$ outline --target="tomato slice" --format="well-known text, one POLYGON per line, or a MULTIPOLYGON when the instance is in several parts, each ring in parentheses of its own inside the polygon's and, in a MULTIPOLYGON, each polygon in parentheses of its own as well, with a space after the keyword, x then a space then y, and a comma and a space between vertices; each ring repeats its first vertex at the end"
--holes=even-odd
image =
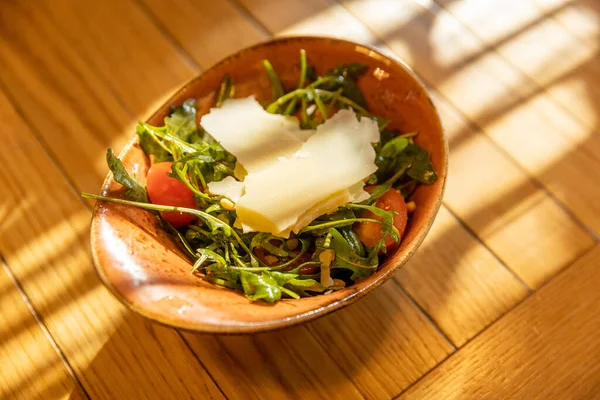
MULTIPOLYGON (((407 222, 407 209, 405 201, 402 195, 396 189, 390 189, 377 200, 375 205, 383 210, 396 212, 393 223, 402 238, 407 222)), ((381 228, 381 224, 373 222, 358 222, 352 227, 363 244, 370 246, 375 246, 383 235, 381 228)), ((395 242, 389 235, 385 240, 386 249, 388 252, 394 249, 399 243, 395 242)), ((360 216, 363 218, 382 220, 382 217, 376 215, 369 210, 365 210, 360 216)), ((366 192, 370 192, 376 188, 376 186, 365 187, 366 192)))
MULTIPOLYGON (((192 208, 196 209, 197 207, 193 192, 180 181, 167 175, 171 170, 172 162, 162 162, 153 164, 150 168, 147 177, 147 190, 150 201, 155 204, 192 208)), ((188 225, 197 218, 190 214, 179 212, 161 212, 161 216, 175 227, 182 227, 188 225)))

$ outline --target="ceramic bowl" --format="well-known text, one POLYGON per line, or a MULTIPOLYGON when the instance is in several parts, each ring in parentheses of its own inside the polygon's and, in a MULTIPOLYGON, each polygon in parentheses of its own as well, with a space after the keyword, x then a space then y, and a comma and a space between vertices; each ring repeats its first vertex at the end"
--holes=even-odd
MULTIPOLYGON (((436 184, 421 186, 412 197, 417 206, 399 248, 388 256, 375 274, 342 290, 325 295, 295 300, 285 299, 273 305, 250 301, 240 293, 211 284, 190 273, 191 264, 172 237, 161 229, 155 217, 147 211, 111 203, 98 203, 94 209, 91 231, 91 249, 97 271, 102 281, 120 301, 133 310, 148 318, 164 324, 189 330, 212 333, 250 333, 286 327, 317 318, 354 302, 382 284, 411 257, 426 236, 440 206, 446 178, 447 162, 447 146, 438 115, 423 85, 408 66, 364 45, 337 39, 313 37, 287 37, 266 42, 243 50, 225 59, 185 85, 148 120, 150 124, 162 126, 171 105, 179 105, 187 98, 196 97, 200 115, 208 112, 223 77, 228 74, 236 84, 236 98, 255 94, 260 101, 270 95, 268 79, 260 61, 269 59, 284 83, 295 85, 299 75, 298 57, 300 49, 305 49, 312 64, 320 74, 340 63, 363 63, 369 66, 368 74, 361 79, 359 84, 373 113, 393 121, 390 127, 405 132, 420 131, 416 142, 429 152, 439 176, 436 184)), ((144 182, 149 163, 135 137, 119 155, 128 170, 144 182)), ((122 189, 109 174, 102 187, 102 195, 122 197, 122 189)))

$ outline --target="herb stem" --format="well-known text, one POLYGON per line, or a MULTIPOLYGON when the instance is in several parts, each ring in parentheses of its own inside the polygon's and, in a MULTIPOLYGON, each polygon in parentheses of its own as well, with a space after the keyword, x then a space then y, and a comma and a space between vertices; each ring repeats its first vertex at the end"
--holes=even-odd
POLYGON ((406 165, 398 170, 394 175, 384 182, 384 184, 392 186, 394 182, 395 182, 406 173, 406 172, 410 167, 410 165, 406 165))
MULTIPOLYGON (((266 107, 266 111, 270 113, 275 113, 279 107, 285 104, 289 101, 299 96, 302 96, 309 92, 309 89, 314 89, 319 86, 332 80, 332 77, 320 77, 312 83, 304 88, 294 90, 278 98, 266 107)), ((333 93, 334 92, 325 91, 329 93, 333 93)))
POLYGON ((328 119, 328 113, 326 108, 321 99, 320 95, 316 93, 314 89, 310 88, 309 91, 313 96, 317 107, 319 110, 324 121, 328 119))
POLYGON ((271 63, 267 60, 263 60, 263 64, 267 72, 271 85, 272 94, 272 98, 274 101, 280 98, 284 95, 284 91, 280 80, 271 63))
POLYGON ((331 228, 342 227, 354 224, 356 222, 370 222, 382 224, 383 222, 380 220, 368 218, 354 218, 352 219, 348 219, 328 222, 315 225, 309 225, 301 229, 298 233, 299 234, 316 230, 331 228))

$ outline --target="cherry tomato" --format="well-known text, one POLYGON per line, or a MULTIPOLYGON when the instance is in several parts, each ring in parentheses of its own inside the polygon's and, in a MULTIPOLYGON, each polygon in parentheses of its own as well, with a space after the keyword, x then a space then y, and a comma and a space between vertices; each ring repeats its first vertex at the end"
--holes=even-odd
MULTIPOLYGON (((375 205, 383 210, 396 212, 393 223, 402 238, 407 222, 407 208, 403 197, 396 189, 390 189, 377 200, 375 205)), ((383 234, 381 230, 381 224, 373 222, 360 222, 355 224, 353 228, 364 245, 371 246, 375 246, 381 238, 383 234)), ((396 247, 398 243, 388 236, 385 240, 386 249, 388 252, 396 247)), ((382 218, 367 210, 360 215, 363 218, 382 220, 382 218)), ((370 192, 376 188, 376 186, 365 187, 366 192, 370 192)))
MULTIPOLYGON (((167 175, 171 170, 172 162, 162 162, 153 164, 148 171, 147 180, 147 191, 151 202, 155 204, 192 208, 198 208, 192 191, 181 182, 167 175)), ((197 218, 190 214, 178 212, 161 212, 162 217, 171 224, 176 227, 182 227, 188 225, 197 218)))

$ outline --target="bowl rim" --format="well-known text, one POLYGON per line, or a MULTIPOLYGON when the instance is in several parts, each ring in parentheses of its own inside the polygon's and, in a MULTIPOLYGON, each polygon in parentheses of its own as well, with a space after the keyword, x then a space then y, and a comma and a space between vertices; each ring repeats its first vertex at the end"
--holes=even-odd
MULTIPOLYGON (((129 300, 117 289, 106 275, 98 254, 99 250, 97 243, 98 215, 101 202, 96 202, 92 211, 90 234, 91 255, 95 271, 103 284, 111 293, 116 298, 129 309, 146 318, 162 325, 197 333, 228 335, 238 335, 280 330, 322 317, 357 301, 384 283, 409 260, 423 242, 435 220, 441 206, 447 182, 448 162, 448 140, 438 110, 421 78, 406 62, 394 54, 385 54, 369 45, 331 36, 313 35, 287 35, 269 39, 234 52, 225 57, 189 80, 172 93, 145 121, 150 121, 161 113, 163 107, 178 98, 207 72, 255 50, 287 42, 318 41, 329 41, 362 47, 381 60, 388 60, 399 65, 420 87, 432 107, 439 126, 442 140, 442 161, 441 188, 430 212, 419 231, 414 238, 411 247, 406 250, 405 257, 385 272, 377 271, 372 275, 372 280, 361 289, 352 292, 338 300, 294 316, 271 320, 260 321, 234 325, 198 324, 187 324, 181 321, 154 314, 147 308, 139 307, 129 300)), ((120 160, 138 141, 138 137, 134 134, 117 156, 120 160)), ((101 192, 105 191, 113 180, 110 170, 102 183, 101 192)))

